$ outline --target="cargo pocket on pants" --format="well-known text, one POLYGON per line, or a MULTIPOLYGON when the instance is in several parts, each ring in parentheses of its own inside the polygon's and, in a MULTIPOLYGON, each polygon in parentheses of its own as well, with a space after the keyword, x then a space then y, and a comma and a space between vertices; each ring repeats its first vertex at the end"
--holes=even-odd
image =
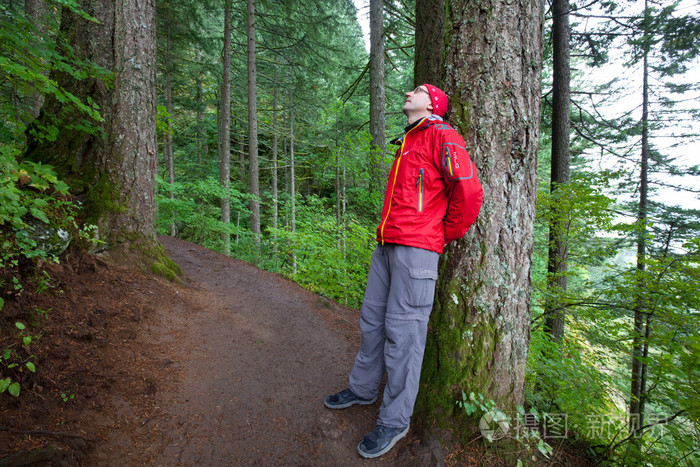
POLYGON ((437 271, 425 268, 410 268, 409 273, 411 280, 411 286, 408 295, 408 302, 411 306, 418 307, 432 306, 434 298, 437 275, 437 271))

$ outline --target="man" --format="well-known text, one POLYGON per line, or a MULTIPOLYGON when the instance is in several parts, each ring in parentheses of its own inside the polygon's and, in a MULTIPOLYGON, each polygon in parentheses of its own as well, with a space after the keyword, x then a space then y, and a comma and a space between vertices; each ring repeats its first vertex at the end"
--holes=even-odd
POLYGON ((444 245, 463 236, 476 219, 482 203, 483 193, 475 168, 466 151, 464 141, 442 118, 446 113, 448 100, 443 91, 430 84, 423 84, 407 94, 403 110, 408 122, 404 135, 393 142, 399 146, 388 181, 381 221, 377 229, 377 246, 373 254, 361 314, 361 346, 349 378, 349 388, 326 398, 325 405, 332 409, 371 404, 377 400, 379 387, 385 371, 387 378, 376 428, 358 445, 358 453, 367 458, 378 457, 391 449, 408 431, 418 389, 429 316, 433 305, 439 255, 443 252, 444 245))

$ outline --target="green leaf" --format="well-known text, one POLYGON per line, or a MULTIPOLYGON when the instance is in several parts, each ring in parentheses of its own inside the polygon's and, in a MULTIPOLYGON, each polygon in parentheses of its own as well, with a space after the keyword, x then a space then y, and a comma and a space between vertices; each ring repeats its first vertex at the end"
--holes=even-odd
POLYGON ((41 210, 33 206, 29 208, 31 212, 34 217, 48 224, 49 220, 46 214, 41 210))
POLYGON ((32 340, 31 336, 25 336, 24 335, 23 340, 24 345, 29 345, 32 341, 32 340))
POLYGON ((20 322, 16 322, 15 325, 18 329, 23 330, 27 327, 22 323, 20 322))
POLYGON ((54 189, 58 191, 58 192, 65 193, 69 190, 69 186, 64 182, 60 180, 57 180, 54 184, 54 189))
POLYGON ((15 383, 10 384, 8 388, 8 392, 12 395, 16 397, 19 396, 20 392, 20 384, 17 382, 13 382, 15 383))
POLYGON ((0 379, 0 393, 2 393, 7 390, 7 389, 9 386, 11 381, 10 378, 3 378, 5 379, 0 379))
POLYGON ((32 362, 28 362, 24 365, 32 372, 36 372, 36 370, 35 366, 32 362))
POLYGON ((11 354, 12 352, 10 348, 6 348, 3 355, 3 359, 8 360, 11 358, 11 354))
POLYGON ((463 405, 466 415, 471 415, 475 412, 477 408, 475 404, 469 403, 464 403, 464 405, 463 405))

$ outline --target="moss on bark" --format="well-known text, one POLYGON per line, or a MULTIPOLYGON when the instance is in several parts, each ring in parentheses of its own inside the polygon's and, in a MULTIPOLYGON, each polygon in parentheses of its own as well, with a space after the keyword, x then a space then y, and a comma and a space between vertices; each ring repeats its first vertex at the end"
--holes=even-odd
POLYGON ((106 173, 103 173, 95 185, 88 192, 83 208, 86 223, 100 226, 101 222, 104 217, 114 213, 124 213, 128 210, 124 204, 120 203, 121 198, 120 189, 115 182, 110 181, 106 173))
MULTIPOLYGON (((491 377, 490 369, 495 347, 498 342, 497 324, 492 318, 488 303, 470 302, 470 298, 477 295, 479 285, 466 283, 459 278, 441 280, 437 287, 441 292, 436 298, 429 325, 429 337, 427 342, 421 378, 421 386, 416 405, 416 418, 429 427, 443 429, 450 429, 455 433, 461 433, 467 440, 478 426, 478 418, 468 416, 456 404, 461 398, 462 391, 486 395, 490 393, 491 377)), ((448 260, 442 262, 441 278, 450 277, 448 260)))
POLYGON ((107 261, 111 264, 130 267, 135 267, 147 274, 154 274, 173 281, 183 277, 183 272, 179 265, 174 262, 170 259, 162 246, 155 238, 136 232, 122 233, 119 238, 115 240, 115 247, 105 253, 107 261))

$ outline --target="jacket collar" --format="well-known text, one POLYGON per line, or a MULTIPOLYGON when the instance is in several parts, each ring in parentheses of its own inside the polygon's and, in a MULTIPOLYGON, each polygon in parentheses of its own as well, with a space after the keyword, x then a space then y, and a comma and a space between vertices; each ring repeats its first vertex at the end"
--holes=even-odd
POLYGON ((397 145, 401 145, 407 133, 415 128, 420 126, 419 131, 426 128, 435 122, 442 121, 444 120, 440 116, 433 114, 420 119, 405 127, 404 132, 401 136, 395 138, 389 143, 397 145))

